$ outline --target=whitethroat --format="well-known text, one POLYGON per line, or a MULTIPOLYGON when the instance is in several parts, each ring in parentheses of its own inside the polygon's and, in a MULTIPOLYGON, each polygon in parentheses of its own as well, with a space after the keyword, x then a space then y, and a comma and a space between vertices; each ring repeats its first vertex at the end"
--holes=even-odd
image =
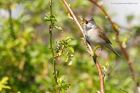
POLYGON ((91 18, 88 18, 84 19, 84 32, 86 41, 92 46, 96 46, 94 47, 99 46, 102 48, 105 47, 109 49, 115 54, 118 56, 120 55, 113 49, 111 45, 112 43, 111 42, 103 30, 97 26, 93 18, 89 17, 91 18))

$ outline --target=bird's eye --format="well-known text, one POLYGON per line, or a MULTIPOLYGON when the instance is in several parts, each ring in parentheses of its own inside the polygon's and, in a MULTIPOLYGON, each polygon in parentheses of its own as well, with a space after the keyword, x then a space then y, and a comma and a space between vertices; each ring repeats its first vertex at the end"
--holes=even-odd
POLYGON ((85 23, 88 24, 88 22, 89 21, 85 20, 85 23))

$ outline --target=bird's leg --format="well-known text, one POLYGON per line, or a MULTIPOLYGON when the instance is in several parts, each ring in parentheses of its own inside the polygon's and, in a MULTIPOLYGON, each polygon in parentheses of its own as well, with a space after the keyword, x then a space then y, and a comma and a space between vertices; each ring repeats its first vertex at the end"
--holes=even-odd
POLYGON ((99 56, 100 55, 103 49, 102 45, 100 48, 99 56))
POLYGON ((100 48, 102 52, 103 48, 103 47, 100 48))

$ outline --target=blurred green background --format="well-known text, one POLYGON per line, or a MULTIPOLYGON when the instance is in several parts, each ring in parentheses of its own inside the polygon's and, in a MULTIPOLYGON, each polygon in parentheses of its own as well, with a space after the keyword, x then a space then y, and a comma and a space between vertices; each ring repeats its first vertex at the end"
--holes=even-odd
MULTIPOLYGON (((56 62, 57 78, 58 82, 57 89, 53 73, 54 72, 53 65, 52 60, 53 62, 52 53, 50 48, 49 37, 50 37, 49 30, 50 21, 44 19, 49 17, 50 13, 49 0, 0 0, 0 93, 57 93, 56 90, 59 89, 60 93, 99 93, 99 88, 100 89, 98 73, 96 67, 87 51, 87 49, 83 41, 82 35, 78 28, 74 22, 70 17, 61 0, 53 0, 53 6, 52 4, 53 12, 54 16, 56 20, 54 25, 53 34, 53 47, 56 57, 57 55, 56 62)), ((115 33, 114 33, 110 23, 100 11, 97 7, 92 4, 87 0, 67 0, 71 5, 71 7, 80 21, 80 17, 85 17, 89 15, 94 15, 95 20, 99 26, 105 30, 113 44, 113 47, 119 52, 122 57, 120 58, 116 57, 112 52, 107 50, 103 52, 103 57, 98 58, 105 76, 105 87, 106 93, 135 93, 136 89, 135 84, 131 77, 131 74, 129 70, 128 65, 119 48, 118 44, 115 40, 115 33)), ((131 23, 135 17, 133 14, 125 17, 126 22, 125 27, 120 27, 120 38, 123 43, 123 46, 127 48, 128 54, 129 54, 136 72, 137 80, 140 81, 140 67, 140 56, 140 23, 133 25, 131 23)), ((113 18, 116 14, 112 14, 111 17, 113 18)), ((106 6, 104 7, 108 10, 106 6)))

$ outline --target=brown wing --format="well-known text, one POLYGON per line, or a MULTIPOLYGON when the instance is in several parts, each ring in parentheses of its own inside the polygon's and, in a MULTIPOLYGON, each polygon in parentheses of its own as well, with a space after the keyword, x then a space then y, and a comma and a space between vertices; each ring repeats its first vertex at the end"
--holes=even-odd
POLYGON ((107 43, 112 44, 111 42, 103 31, 103 30, 98 27, 99 28, 97 28, 99 32, 99 36, 107 42, 107 43))

